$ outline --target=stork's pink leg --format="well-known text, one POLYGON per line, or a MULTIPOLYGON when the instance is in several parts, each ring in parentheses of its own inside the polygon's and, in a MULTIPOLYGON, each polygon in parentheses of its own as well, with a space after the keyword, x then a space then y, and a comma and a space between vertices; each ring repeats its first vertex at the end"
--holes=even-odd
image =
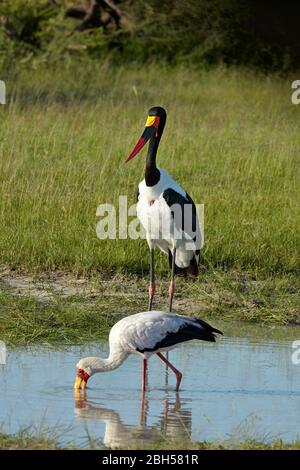
POLYGON ((169 297, 173 297, 175 290, 175 285, 174 280, 171 280, 170 282, 168 291, 169 297))
POLYGON ((149 288, 148 293, 149 291, 149 303, 148 310, 151 311, 152 309, 152 305, 155 292, 156 287, 155 282, 150 282, 149 288))
POLYGON ((142 392, 144 393, 146 389, 147 373, 147 359, 143 359, 142 376, 142 392))
POLYGON ((175 390, 178 391, 179 389, 182 378, 182 373, 175 368, 168 360, 167 358, 163 356, 159 351, 158 353, 156 353, 161 360, 166 363, 167 366, 175 373, 176 379, 176 386, 175 390))

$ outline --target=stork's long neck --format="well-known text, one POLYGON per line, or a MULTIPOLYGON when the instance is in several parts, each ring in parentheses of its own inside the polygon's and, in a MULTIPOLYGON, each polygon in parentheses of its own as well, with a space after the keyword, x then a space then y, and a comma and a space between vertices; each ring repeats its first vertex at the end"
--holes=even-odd
POLYGON ((150 140, 149 144, 148 149, 146 160, 145 181, 147 186, 153 186, 158 183, 158 182, 160 178, 160 173, 156 166, 156 156, 160 138, 157 137, 159 136, 153 135, 150 140))
POLYGON ((95 373, 99 372, 103 372, 113 370, 119 367, 125 360, 128 356, 130 354, 123 350, 117 350, 111 349, 110 353, 108 357, 109 358, 103 358, 97 357, 93 358, 92 368, 95 373))
POLYGON ((158 148, 163 131, 165 126, 166 118, 165 116, 161 116, 159 126, 156 133, 153 134, 149 142, 148 150, 146 159, 146 163, 145 178, 146 186, 153 186, 157 184, 160 178, 160 172, 156 166, 156 157, 158 148))

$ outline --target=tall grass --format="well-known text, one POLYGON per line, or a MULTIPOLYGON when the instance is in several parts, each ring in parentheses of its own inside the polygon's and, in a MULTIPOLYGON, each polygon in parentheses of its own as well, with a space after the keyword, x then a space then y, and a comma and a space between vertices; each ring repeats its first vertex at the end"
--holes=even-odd
MULTIPOLYGON (((219 69, 203 72, 153 65, 142 69, 133 67, 112 69, 107 66, 81 64, 54 70, 24 71, 16 77, 7 77, 9 104, 0 107, 0 222, 0 263, 10 268, 37 270, 63 269, 78 272, 121 270, 141 272, 148 266, 148 252, 145 240, 98 240, 95 231, 97 205, 104 202, 116 204, 120 194, 129 196, 129 203, 134 203, 137 183, 143 178, 145 152, 127 165, 123 162, 142 131, 148 107, 161 104, 168 110, 168 121, 159 151, 158 163, 173 175, 198 203, 205 203, 205 242, 202 261, 208 268, 219 266, 270 274, 274 272, 295 272, 299 267, 299 150, 300 146, 299 109, 290 102, 290 81, 274 77, 257 76, 247 71, 219 69)), ((159 256, 160 269, 166 268, 166 259, 159 256)))

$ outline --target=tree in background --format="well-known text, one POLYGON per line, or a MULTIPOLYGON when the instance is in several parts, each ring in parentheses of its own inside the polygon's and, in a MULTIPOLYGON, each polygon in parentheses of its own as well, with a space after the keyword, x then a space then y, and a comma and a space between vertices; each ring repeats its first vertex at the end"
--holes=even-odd
POLYGON ((49 62, 65 56, 85 56, 97 59, 109 58, 117 62, 162 60, 172 64, 180 62, 201 66, 221 63, 257 67, 263 70, 278 70, 285 71, 298 68, 300 64, 300 46, 298 22, 300 11, 300 5, 290 0, 283 2, 250 0, 88 0, 77 3, 72 0, 2 0, 0 4, 0 62, 20 58, 30 61, 32 57, 39 57, 49 62))

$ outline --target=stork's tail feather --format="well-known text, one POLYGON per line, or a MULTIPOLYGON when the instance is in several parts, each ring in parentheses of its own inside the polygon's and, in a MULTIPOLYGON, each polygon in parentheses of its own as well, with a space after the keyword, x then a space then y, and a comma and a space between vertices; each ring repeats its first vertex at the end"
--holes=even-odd
POLYGON ((184 342, 189 340, 198 339, 203 341, 214 342, 216 341, 216 335, 217 333, 222 335, 223 333, 219 330, 213 327, 204 321, 200 319, 196 318, 190 318, 191 322, 186 323, 180 328, 178 332, 173 335, 169 335, 168 340, 170 342, 174 341, 175 342, 184 342), (175 336, 172 339, 171 336, 175 336))
POLYGON ((200 325, 208 332, 213 333, 217 333, 223 335, 223 333, 219 330, 211 326, 210 324, 199 318, 193 317, 193 320, 200 325))
POLYGON ((193 332, 193 339, 198 339, 203 341, 214 342, 216 341, 216 337, 214 333, 201 330, 197 329, 196 328, 193 332))
POLYGON ((198 339, 203 341, 214 342, 216 341, 216 336, 215 334, 217 331, 216 332, 208 331, 195 327, 191 327, 189 330, 189 332, 192 340, 193 339, 198 339))
POLYGON ((223 333, 219 330, 213 327, 203 320, 202 320, 198 318, 193 318, 194 322, 196 323, 202 327, 202 328, 199 329, 199 327, 195 325, 195 326, 191 325, 191 329, 192 329, 191 333, 195 339, 203 340, 204 341, 215 342, 216 338, 216 333, 219 334, 223 335, 223 333))

